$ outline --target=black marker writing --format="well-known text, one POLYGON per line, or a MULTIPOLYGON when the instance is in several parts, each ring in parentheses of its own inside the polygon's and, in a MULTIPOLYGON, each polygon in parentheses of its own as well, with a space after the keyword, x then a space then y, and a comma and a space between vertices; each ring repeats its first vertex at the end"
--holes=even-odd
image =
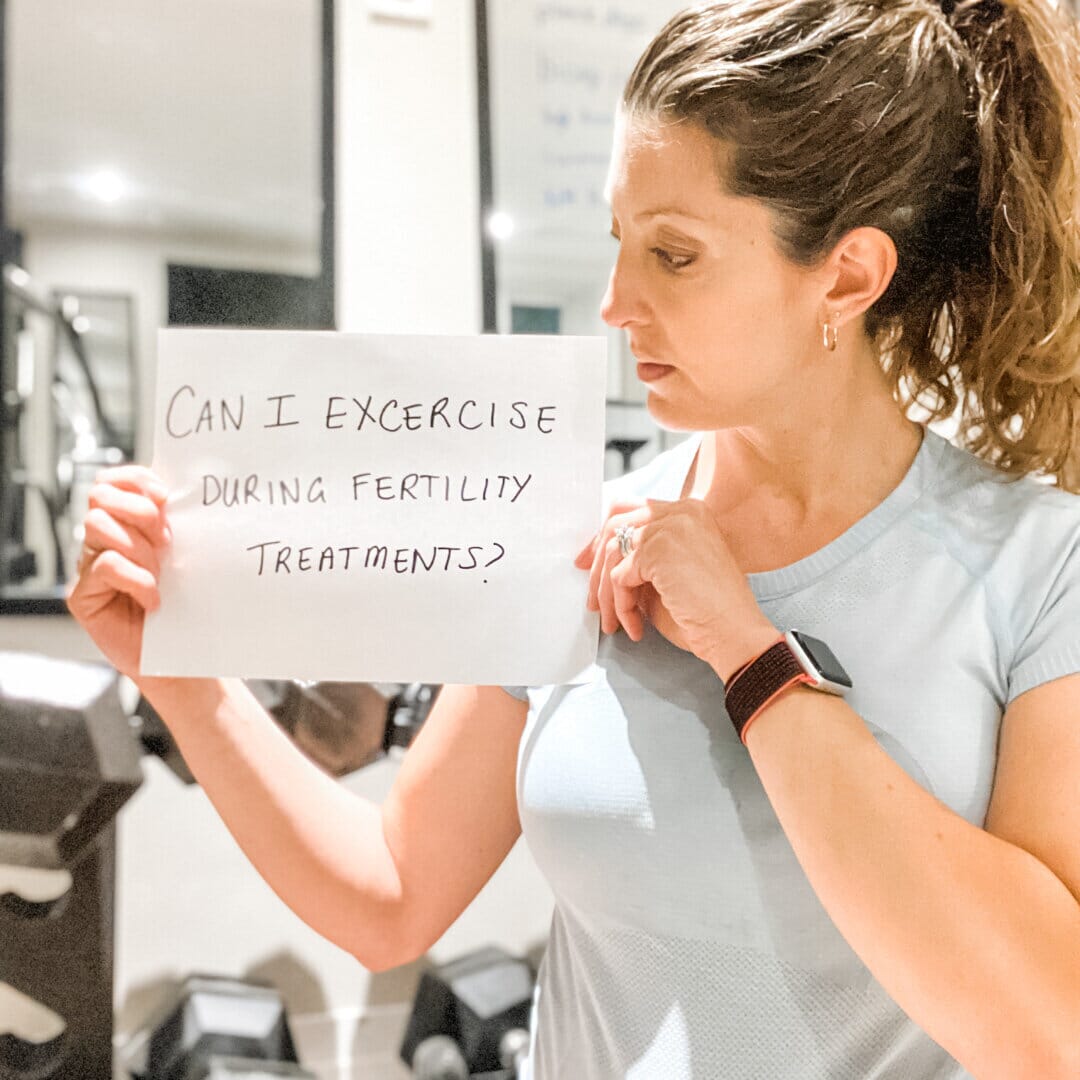
POLYGON ((249 474, 242 478, 204 474, 202 478, 202 506, 209 506, 219 502, 227 508, 254 503, 266 503, 270 505, 286 505, 304 503, 326 503, 326 493, 321 475, 302 485, 300 478, 278 479, 260 478, 259 474, 249 474))
POLYGON ((445 474, 407 473, 397 477, 390 475, 373 476, 369 471, 352 475, 352 487, 354 502, 371 493, 381 501, 406 501, 435 500, 469 502, 508 499, 512 504, 516 501, 534 476, 531 472, 522 478, 516 475, 470 476, 453 477, 445 474))
POLYGON ((494 540, 490 546, 498 551, 481 564, 484 553, 489 553, 486 545, 433 545, 424 548, 408 547, 393 548, 382 544, 339 546, 302 545, 297 547, 278 540, 270 540, 247 546, 244 550, 258 553, 257 575, 302 573, 357 569, 384 571, 390 570, 397 574, 438 571, 449 572, 454 570, 469 571, 481 566, 486 569, 503 559, 507 548, 494 540), (353 559, 353 554, 358 552, 363 554, 353 559))
POLYGON ((299 424, 299 420, 287 421, 282 421, 283 403, 285 399, 295 398, 296 394, 285 394, 279 395, 268 396, 267 401, 277 401, 276 418, 273 423, 264 424, 265 428, 292 426, 299 424))
POLYGON ((416 402, 402 404, 396 397, 379 402, 371 394, 364 398, 333 395, 328 397, 323 426, 328 430, 348 429, 358 431, 374 428, 390 433, 440 428, 473 431, 488 428, 511 427, 521 431, 533 426, 542 434, 550 434, 556 424, 555 405, 532 406, 526 401, 514 401, 505 406, 493 401, 483 403, 471 398, 452 404, 449 397, 441 397, 430 403, 416 402))
MULTIPOLYGON (((172 395, 166 410, 165 425, 167 433, 174 438, 184 438, 193 433, 197 434, 204 430, 211 432, 215 429, 215 412, 213 402, 209 399, 204 399, 193 423, 191 417, 197 394, 192 385, 184 384, 172 395)), ((244 414, 244 398, 241 394, 233 404, 223 398, 218 400, 217 414, 217 429, 224 431, 229 429, 238 430, 242 427, 244 414)))

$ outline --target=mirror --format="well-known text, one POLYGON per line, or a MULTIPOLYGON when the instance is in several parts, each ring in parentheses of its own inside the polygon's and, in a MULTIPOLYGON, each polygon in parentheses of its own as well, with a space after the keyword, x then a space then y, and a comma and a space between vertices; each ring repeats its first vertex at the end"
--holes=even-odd
POLYGON ((79 550, 88 490, 100 468, 134 458, 151 460, 156 329, 170 324, 333 328, 332 0, 187 0, 181 4, 147 4, 137 0, 2 0, 3 50, 2 246, 4 295, 0 355, 0 612, 64 612, 63 591, 79 550))
POLYGON ((604 191, 618 99, 640 53, 669 17, 687 5, 688 0, 578 0, 476 0, 481 168, 481 240, 486 330, 504 333, 533 332, 607 336, 609 353, 606 479, 637 467, 686 436, 659 428, 645 409, 646 389, 638 380, 626 333, 605 326, 598 313, 616 251, 604 191))

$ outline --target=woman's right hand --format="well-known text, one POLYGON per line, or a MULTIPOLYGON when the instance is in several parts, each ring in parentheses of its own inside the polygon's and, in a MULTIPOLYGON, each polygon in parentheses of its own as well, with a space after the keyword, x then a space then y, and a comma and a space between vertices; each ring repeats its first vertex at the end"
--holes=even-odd
POLYGON ((138 673, 145 613, 159 607, 158 577, 160 568, 159 551, 172 541, 165 515, 167 491, 155 474, 143 466, 123 465, 100 472, 89 494, 89 508, 84 522, 85 536, 76 576, 67 593, 67 607, 92 638, 104 655, 121 673, 133 677, 138 673))

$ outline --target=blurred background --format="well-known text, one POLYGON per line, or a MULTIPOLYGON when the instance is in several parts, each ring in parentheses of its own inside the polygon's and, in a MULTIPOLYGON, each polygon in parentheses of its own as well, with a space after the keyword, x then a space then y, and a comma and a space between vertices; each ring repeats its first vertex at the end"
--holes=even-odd
MULTIPOLYGON (((661 431, 648 416, 625 341, 602 324, 597 311, 616 249, 602 195, 616 97, 639 50, 677 5, 664 0, 97 0, 0 0, 0 254, 3 264, 0 351, 0 941, 0 1076, 97 1077, 88 1063, 41 1064, 58 1039, 84 1039, 107 993, 118 1077, 145 1070, 148 1035, 186 993, 228 1003, 232 989, 185 988, 194 973, 274 986, 304 1069, 321 1078, 413 1076, 419 1004, 439 997, 423 979, 445 968, 444 989, 470 965, 515 987, 516 999, 483 1023, 507 1026, 546 941, 552 898, 521 842, 476 900, 421 963, 375 976, 299 922, 251 869, 133 686, 95 684, 97 652, 63 610, 63 592, 79 548, 88 487, 100 467, 126 460, 151 461, 156 330, 166 326, 217 325, 402 333, 551 333, 604 335, 609 345, 606 477, 640 466, 683 436, 661 431), (57 701, 87 679, 97 688, 83 706, 57 701), (49 809, 59 824, 29 822, 49 809)), ((259 688, 302 750, 351 789, 381 803, 438 687, 291 685, 259 688)))

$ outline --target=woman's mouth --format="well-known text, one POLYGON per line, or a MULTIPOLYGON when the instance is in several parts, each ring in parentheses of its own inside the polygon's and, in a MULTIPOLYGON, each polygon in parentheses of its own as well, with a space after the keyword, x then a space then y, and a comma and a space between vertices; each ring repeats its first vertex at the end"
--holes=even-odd
POLYGON ((638 377, 642 382, 650 382, 655 381, 674 370, 673 366, 644 362, 639 362, 636 369, 638 377))

